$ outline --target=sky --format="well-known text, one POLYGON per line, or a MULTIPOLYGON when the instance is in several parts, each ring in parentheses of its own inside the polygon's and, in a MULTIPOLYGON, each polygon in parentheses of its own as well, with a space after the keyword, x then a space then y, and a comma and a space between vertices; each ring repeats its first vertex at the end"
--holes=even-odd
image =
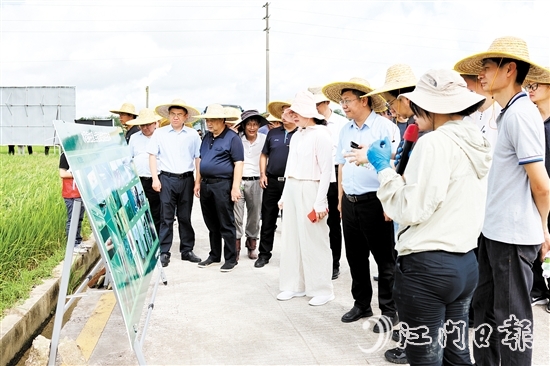
MULTIPOLYGON (((76 86, 76 117, 109 116, 109 110, 119 109, 123 102, 132 102, 138 110, 147 106, 146 87, 149 87, 149 108, 179 98, 200 110, 211 103, 236 104, 248 109, 266 110, 266 1, 253 0, 232 1, 188 0, 124 1, 120 0, 18 1, 0 0, 0 86, 76 86)), ((417 77, 433 68, 452 68, 457 61, 475 53, 486 51, 495 37, 516 36, 527 41, 531 60, 543 66, 550 66, 550 33, 548 29, 549 1, 465 1, 377 1, 269 0, 269 100, 290 100, 300 90, 357 77, 366 78, 373 87, 382 86, 388 66, 398 63, 410 64, 417 77)))

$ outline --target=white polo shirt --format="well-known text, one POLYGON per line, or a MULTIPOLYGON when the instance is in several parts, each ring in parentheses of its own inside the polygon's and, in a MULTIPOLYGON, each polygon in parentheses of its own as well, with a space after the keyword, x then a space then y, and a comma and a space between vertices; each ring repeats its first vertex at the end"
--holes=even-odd
POLYGON ((244 151, 243 177, 260 177, 260 172, 259 163, 261 152, 264 146, 266 139, 266 134, 258 133, 256 138, 254 142, 251 142, 247 139, 245 133, 241 137, 243 145, 244 151))
MULTIPOLYGON (((150 170, 149 163, 149 155, 146 149, 150 138, 146 137, 141 131, 136 133, 132 134, 129 141, 129 145, 134 162, 137 170, 138 176, 143 177, 152 177, 150 170)), ((159 165, 158 157, 157 158, 157 169, 159 165)), ((157 170, 157 175, 159 173, 157 170)))

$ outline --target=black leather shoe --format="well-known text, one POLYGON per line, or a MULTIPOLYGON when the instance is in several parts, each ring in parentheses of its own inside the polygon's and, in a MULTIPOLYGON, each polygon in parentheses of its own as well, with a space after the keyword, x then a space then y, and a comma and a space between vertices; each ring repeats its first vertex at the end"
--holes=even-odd
POLYGON ((336 269, 333 269, 332 276, 332 280, 336 280, 339 276, 340 272, 338 268, 334 268, 336 269))
POLYGON ((189 261, 193 263, 197 263, 201 262, 201 259, 195 255, 191 250, 190 252, 182 253, 181 254, 181 259, 184 260, 189 261))
POLYGON ((160 255, 160 259, 162 267, 167 267, 169 265, 170 261, 170 256, 167 254, 165 253, 160 255))
POLYGON ((408 363, 404 348, 397 347, 386 351, 384 354, 386 360, 392 363, 399 364, 404 364, 408 363))
POLYGON ((265 266, 265 265, 269 263, 269 259, 262 257, 260 257, 255 261, 254 266, 256 268, 261 268, 265 266))
POLYGON ((394 325, 396 325, 399 323, 399 319, 397 314, 391 317, 389 316, 382 316, 373 327, 373 332, 378 333, 384 333, 392 330, 394 325))
POLYGON ((362 318, 369 317, 373 315, 373 313, 371 309, 363 310, 355 306, 352 309, 342 316, 341 321, 345 323, 348 323, 356 321, 362 318))

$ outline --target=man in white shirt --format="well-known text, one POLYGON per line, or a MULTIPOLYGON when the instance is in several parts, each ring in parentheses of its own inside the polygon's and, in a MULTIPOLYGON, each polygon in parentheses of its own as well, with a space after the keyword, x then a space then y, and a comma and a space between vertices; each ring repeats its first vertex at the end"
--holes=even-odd
POLYGON ((237 126, 243 144, 244 152, 244 157, 243 174, 241 182, 241 196, 235 204, 234 209, 236 232, 236 244, 237 260, 238 260, 241 247, 241 240, 244 233, 246 236, 246 246, 248 250, 248 256, 251 260, 259 258, 256 251, 259 236, 260 222, 260 216, 262 197, 262 189, 260 185, 260 155, 266 139, 266 135, 258 133, 259 128, 268 124, 266 118, 259 114, 258 110, 247 110, 241 114, 242 121, 237 126), (246 202, 247 210, 247 219, 245 232, 243 232, 244 207, 246 202))
POLYGON ((308 90, 312 93, 316 104, 317 111, 324 116, 333 141, 332 150, 332 159, 334 168, 332 172, 330 184, 327 194, 329 209, 327 223, 329 227, 329 234, 330 246, 332 253, 333 265, 332 280, 338 279, 339 273, 342 243, 341 215, 338 206, 338 190, 337 179, 338 165, 335 160, 336 156, 336 150, 338 145, 340 130, 350 120, 333 112, 330 108, 330 101, 322 92, 322 87, 310 87, 308 90))
POLYGON ((159 234, 159 239, 161 250, 160 260, 163 266, 168 266, 170 259, 170 249, 172 244, 174 216, 177 215, 180 241, 180 249, 181 259, 196 263, 202 260, 193 253, 195 241, 195 235, 191 222, 191 215, 195 183, 193 174, 199 163, 201 140, 196 130, 183 125, 187 122, 191 122, 199 113, 196 109, 188 105, 182 99, 176 99, 172 103, 157 106, 155 110, 158 115, 169 119, 171 124, 155 130, 147 146, 149 155, 150 172, 160 171, 158 176, 152 175, 152 188, 160 193, 162 219, 159 234), (157 168, 157 157, 159 164, 157 168))
POLYGON ((373 315, 371 304, 373 291, 370 276, 369 256, 371 252, 377 262, 379 275, 378 288, 378 301, 381 313, 389 319, 380 319, 373 328, 374 332, 388 332, 398 321, 396 306, 392 298, 395 264, 395 248, 393 223, 385 214, 376 193, 379 187, 376 171, 367 167, 358 166, 347 161, 343 156, 343 152, 350 151, 352 141, 360 146, 367 146, 379 139, 390 138, 394 154, 400 141, 400 133, 398 127, 386 118, 376 113, 386 109, 384 97, 377 95, 368 98, 364 95, 373 91, 366 79, 354 78, 347 82, 336 82, 323 87, 323 93, 332 101, 341 104, 346 116, 352 120, 342 127, 336 152, 336 161, 339 165, 338 183, 339 193, 339 204, 342 220, 346 252, 352 278, 352 294, 355 301, 353 308, 341 317, 342 322, 353 322, 373 315))
MULTIPOLYGON (((160 225, 161 221, 160 214, 160 200, 159 193, 152 188, 152 176, 149 164, 149 155, 146 149, 147 145, 157 126, 158 121, 163 117, 158 116, 152 109, 146 108, 140 110, 138 118, 130 121, 127 125, 135 126, 139 126, 140 132, 135 133, 130 137, 129 144, 131 154, 147 199, 149 203, 151 214, 157 234, 160 232, 160 225)), ((154 175, 159 175, 157 170, 154 175)))

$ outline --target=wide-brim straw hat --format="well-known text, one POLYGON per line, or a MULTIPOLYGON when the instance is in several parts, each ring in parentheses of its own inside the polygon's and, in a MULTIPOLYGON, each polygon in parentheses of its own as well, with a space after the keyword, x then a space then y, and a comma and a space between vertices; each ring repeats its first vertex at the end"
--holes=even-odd
POLYGON ((390 98, 389 91, 398 90, 413 87, 416 85, 417 80, 410 66, 405 64, 396 64, 389 67, 386 73, 385 83, 380 87, 365 95, 365 96, 370 97, 379 94, 387 100, 390 98))
MULTIPOLYGON (((336 103, 340 103, 341 99, 342 90, 347 89, 352 89, 360 91, 366 94, 370 93, 375 89, 370 86, 368 81, 361 78, 355 77, 346 82, 334 82, 324 86, 321 91, 326 95, 328 99, 336 103)), ((376 112, 382 112, 387 109, 385 105, 385 100, 382 96, 378 95, 372 95, 373 110, 376 112)))
POLYGON ((242 120, 238 123, 239 127, 243 126, 244 128, 245 123, 252 118, 256 119, 259 123, 261 127, 268 124, 269 122, 267 119, 256 110, 247 110, 242 113, 241 118, 242 120))
POLYGON ((228 113, 227 112, 222 105, 218 104, 212 104, 208 106, 207 106, 205 114, 201 114, 196 117, 207 119, 225 119, 227 123, 227 121, 236 121, 240 118, 238 116, 232 115, 228 113))
POLYGON ((276 117, 269 113, 266 118, 269 123, 276 122, 281 122, 283 121, 279 118, 276 118, 276 117))
POLYGON ((309 91, 313 94, 316 105, 318 103, 325 102, 329 102, 330 100, 323 94, 321 85, 317 87, 309 87, 308 90, 309 91))
POLYGON ((169 107, 179 107, 183 108, 187 111, 188 117, 185 122, 192 122, 196 121, 196 117, 201 113, 197 109, 187 104, 184 100, 180 99, 175 99, 170 103, 160 105, 155 108, 155 112, 159 115, 165 118, 169 118, 169 107))
POLYGON ((539 78, 543 78, 548 72, 544 67, 538 65, 530 60, 527 44, 524 40, 516 37, 502 37, 494 40, 486 52, 478 53, 463 59, 457 62, 453 69, 462 74, 477 75, 482 71, 482 63, 484 59, 491 58, 508 58, 523 61, 530 65, 529 71, 526 78, 531 80, 535 80, 539 78))
POLYGON ((290 107, 290 110, 305 118, 314 118, 324 120, 325 118, 324 116, 318 113, 314 97, 312 93, 308 91, 299 91, 296 95, 290 107))
POLYGON ((118 114, 125 113, 130 114, 136 116, 138 115, 135 110, 135 106, 132 103, 126 102, 121 105, 120 109, 118 109, 110 110, 111 113, 118 114))
POLYGON ((401 94, 405 97, 421 108, 429 112, 440 114, 451 114, 460 112, 484 100, 485 97, 469 90, 465 81, 456 71, 444 69, 439 70, 431 70, 421 76, 413 92, 401 94))
POLYGON ((548 66, 544 68, 547 70, 547 73, 535 79, 532 79, 526 78, 524 83, 523 86, 526 86, 527 84, 534 83, 546 84, 550 84, 550 66, 549 68, 548 66))
POLYGON ((269 113, 276 118, 280 120, 282 120, 282 116, 284 107, 290 107, 291 103, 291 101, 283 101, 277 100, 269 103, 267 107, 269 113))
POLYGON ((157 122, 158 121, 162 119, 162 117, 156 114, 154 110, 147 108, 143 108, 145 109, 141 109, 137 118, 129 121, 126 123, 129 125, 144 125, 157 122))
POLYGON ((234 125, 240 123, 241 119, 241 115, 242 113, 240 109, 233 107, 224 107, 225 113, 230 116, 237 117, 237 119, 233 121, 234 120, 230 121, 226 120, 227 123, 234 125))

